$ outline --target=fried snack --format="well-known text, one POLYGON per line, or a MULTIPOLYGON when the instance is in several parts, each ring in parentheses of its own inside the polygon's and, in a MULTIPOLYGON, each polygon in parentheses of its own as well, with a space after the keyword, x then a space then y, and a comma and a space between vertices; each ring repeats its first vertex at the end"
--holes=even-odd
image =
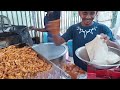
POLYGON ((70 75, 72 79, 77 79, 78 75, 83 74, 85 74, 85 71, 80 68, 74 64, 68 64, 64 65, 64 68, 65 72, 66 72, 70 75))
POLYGON ((51 69, 52 65, 47 63, 44 59, 40 59, 37 55, 37 53, 33 51, 30 47, 17 48, 13 45, 12 45, 8 47, 0 50, 0 78, 3 79, 27 79, 29 77, 33 77, 37 75, 37 73, 40 73, 45 71, 49 71, 51 69))

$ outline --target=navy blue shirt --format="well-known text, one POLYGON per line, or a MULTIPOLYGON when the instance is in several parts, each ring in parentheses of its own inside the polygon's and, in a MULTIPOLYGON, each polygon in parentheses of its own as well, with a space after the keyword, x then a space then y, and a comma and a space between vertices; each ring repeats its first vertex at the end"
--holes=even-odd
POLYGON ((76 24, 69 27, 66 33, 65 32, 62 36, 66 42, 71 39, 73 40, 73 55, 74 63, 81 68, 86 71, 87 69, 87 65, 80 60, 79 60, 75 54, 76 49, 78 49, 80 47, 85 46, 85 44, 91 41, 95 38, 97 34, 99 34, 103 33, 109 36, 111 41, 115 40, 110 29, 105 25, 95 22, 90 26, 86 27, 85 27, 81 25, 81 23, 76 24))

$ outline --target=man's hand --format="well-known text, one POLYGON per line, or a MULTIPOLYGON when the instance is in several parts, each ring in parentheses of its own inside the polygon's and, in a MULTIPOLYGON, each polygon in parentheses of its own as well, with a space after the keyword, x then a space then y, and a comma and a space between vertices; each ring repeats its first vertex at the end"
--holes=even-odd
POLYGON ((29 29, 31 30, 35 30, 37 28, 33 26, 30 26, 29 29))
POLYGON ((110 38, 106 35, 102 33, 103 34, 99 34, 101 35, 101 39, 104 39, 104 42, 108 44, 110 43, 110 39, 109 41, 110 38))
POLYGON ((104 40, 108 46, 114 47, 115 48, 120 49, 120 45, 119 44, 116 40, 114 41, 109 40, 110 38, 106 35, 102 33, 103 34, 99 34, 102 36, 101 39, 105 39, 104 40))

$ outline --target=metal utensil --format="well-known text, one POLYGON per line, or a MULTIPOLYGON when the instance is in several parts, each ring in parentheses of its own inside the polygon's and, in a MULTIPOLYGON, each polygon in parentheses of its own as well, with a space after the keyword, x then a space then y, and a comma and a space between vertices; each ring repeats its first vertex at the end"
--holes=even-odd
MULTIPOLYGON (((120 62, 114 63, 116 64, 106 65, 99 65, 91 63, 86 50, 85 46, 78 48, 75 53, 78 58, 87 64, 89 64, 98 69, 107 69, 115 67, 119 67, 120 66, 120 62)), ((120 56, 120 50, 117 49, 112 47, 108 47, 109 49, 109 51, 111 51, 115 53, 119 56, 120 56)))

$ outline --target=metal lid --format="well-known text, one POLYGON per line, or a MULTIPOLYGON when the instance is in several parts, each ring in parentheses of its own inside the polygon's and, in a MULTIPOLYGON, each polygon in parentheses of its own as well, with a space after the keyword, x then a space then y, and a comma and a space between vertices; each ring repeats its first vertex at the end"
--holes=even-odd
POLYGON ((33 46, 32 48, 37 52, 43 56, 48 60, 52 60, 60 57, 64 55, 67 51, 67 47, 64 45, 57 46, 53 43, 41 43, 43 44, 38 44, 33 46))

